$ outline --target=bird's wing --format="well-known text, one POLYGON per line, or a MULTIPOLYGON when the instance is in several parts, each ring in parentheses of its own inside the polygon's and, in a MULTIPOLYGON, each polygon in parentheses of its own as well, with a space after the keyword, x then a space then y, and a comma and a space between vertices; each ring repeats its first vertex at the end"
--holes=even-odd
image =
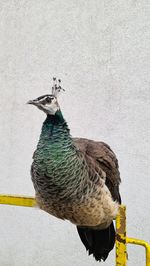
POLYGON ((103 170, 106 174, 106 184, 111 193, 113 199, 121 203, 121 198, 119 192, 119 185, 121 181, 118 163, 116 156, 109 146, 103 142, 99 142, 82 138, 73 138, 74 142, 76 146, 85 156, 86 157, 88 156, 93 161, 93 165, 94 165, 96 169, 97 167, 103 170))

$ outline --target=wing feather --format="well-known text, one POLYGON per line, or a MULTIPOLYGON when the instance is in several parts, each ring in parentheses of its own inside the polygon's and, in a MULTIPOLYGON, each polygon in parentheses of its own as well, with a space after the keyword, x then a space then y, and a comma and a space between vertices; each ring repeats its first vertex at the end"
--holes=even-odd
MULTIPOLYGON (((113 199, 119 201, 117 202, 121 203, 121 199, 119 191, 119 185, 121 181, 120 176, 118 161, 115 154, 110 147, 106 143, 102 142, 95 141, 82 138, 74 138, 74 142, 78 150, 79 149, 85 156, 85 158, 91 158, 89 159, 93 161, 92 165, 97 169, 98 168, 102 170, 106 173, 106 184, 111 193, 113 199)), ((88 159, 87 162, 88 164, 88 159)))

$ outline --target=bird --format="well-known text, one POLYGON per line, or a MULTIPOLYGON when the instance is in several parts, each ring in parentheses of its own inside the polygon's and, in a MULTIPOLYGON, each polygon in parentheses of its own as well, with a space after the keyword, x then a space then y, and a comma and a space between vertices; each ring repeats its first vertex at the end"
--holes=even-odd
POLYGON ((27 103, 35 106, 46 114, 46 118, 43 123, 37 147, 33 155, 33 161, 31 167, 31 177, 35 191, 36 202, 40 209, 60 219, 69 221, 75 225, 80 238, 90 256, 92 254, 96 261, 105 261, 113 248, 115 243, 116 234, 113 220, 116 218, 121 200, 119 190, 119 186, 121 181, 119 167, 117 157, 108 144, 101 141, 96 141, 84 138, 73 138, 67 123, 62 113, 58 100, 58 96, 63 89, 61 85, 61 80, 53 79, 52 93, 41 96, 33 100, 28 101, 27 103))

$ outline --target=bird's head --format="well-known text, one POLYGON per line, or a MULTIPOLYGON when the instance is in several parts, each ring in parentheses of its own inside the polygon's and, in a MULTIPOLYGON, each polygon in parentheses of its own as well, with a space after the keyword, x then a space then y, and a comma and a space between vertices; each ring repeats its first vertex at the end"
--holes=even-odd
POLYGON ((51 115, 55 115, 56 112, 60 110, 60 109, 57 98, 58 95, 61 90, 64 90, 60 85, 61 80, 59 78, 58 83, 56 79, 57 78, 53 78, 53 84, 54 82, 52 89, 52 94, 47 94, 39 97, 33 100, 28 101, 27 103, 30 104, 37 106, 40 110, 44 111, 46 114, 51 115))

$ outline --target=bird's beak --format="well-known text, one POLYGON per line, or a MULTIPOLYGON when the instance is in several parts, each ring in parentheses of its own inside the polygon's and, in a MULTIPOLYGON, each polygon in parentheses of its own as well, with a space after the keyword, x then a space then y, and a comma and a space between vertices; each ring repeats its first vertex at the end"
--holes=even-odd
POLYGON ((30 100, 25 104, 31 104, 36 105, 36 101, 34 100, 30 100))
POLYGON ((26 104, 33 104, 33 100, 29 100, 26 104))

